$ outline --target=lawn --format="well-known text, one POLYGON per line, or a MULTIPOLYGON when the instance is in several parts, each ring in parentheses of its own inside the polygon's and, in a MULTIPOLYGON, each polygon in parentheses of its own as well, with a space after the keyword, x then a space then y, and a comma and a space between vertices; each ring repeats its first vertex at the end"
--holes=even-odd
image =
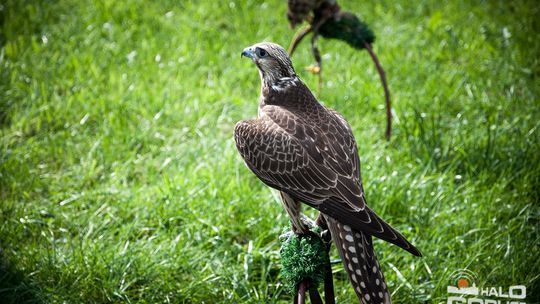
MULTIPOLYGON (((232 134, 236 121, 256 116, 260 81, 254 64, 239 56, 244 47, 266 39, 287 46, 294 33, 287 25, 285 1, 57 1, 6 1, 0 7, 0 303, 290 303, 291 297, 281 284, 278 237, 289 225, 277 196, 246 168, 236 150, 232 134)), ((384 138, 385 121, 383 91, 374 65, 365 51, 359 52, 338 41, 320 39, 319 45, 323 54, 324 84, 318 98, 348 118, 358 142, 368 204, 416 245, 425 255, 419 259, 382 240, 374 243, 395 303, 446 303, 446 287, 454 281, 456 271, 471 270, 477 286, 508 286, 521 284, 527 286, 527 303, 540 303, 540 39, 539 6, 532 1, 342 1, 342 8, 360 14, 378 36, 374 48, 386 70, 394 105, 394 133, 389 143, 384 138)), ((293 62, 301 78, 315 90, 318 79, 303 68, 314 63, 306 40, 294 55, 293 62)), ((334 266, 338 303, 353 303, 356 297, 340 264, 334 266)))

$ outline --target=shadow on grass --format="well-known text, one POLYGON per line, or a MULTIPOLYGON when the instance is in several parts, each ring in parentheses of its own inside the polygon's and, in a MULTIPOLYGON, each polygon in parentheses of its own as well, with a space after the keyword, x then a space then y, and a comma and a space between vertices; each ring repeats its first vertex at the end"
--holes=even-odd
POLYGON ((45 303, 39 289, 28 280, 22 272, 17 270, 3 255, 0 250, 0 298, 2 303, 7 304, 23 303, 27 304, 32 303, 45 303))

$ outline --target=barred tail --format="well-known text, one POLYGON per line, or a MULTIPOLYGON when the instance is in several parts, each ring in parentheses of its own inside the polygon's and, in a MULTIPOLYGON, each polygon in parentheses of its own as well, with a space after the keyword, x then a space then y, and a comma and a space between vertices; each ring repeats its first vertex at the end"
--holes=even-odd
POLYGON ((328 226, 331 232, 332 238, 337 248, 355 291, 361 303, 366 304, 377 303, 390 304, 391 300, 383 274, 373 248, 371 236, 362 232, 353 230, 349 225, 344 225, 329 216, 325 216, 328 226))

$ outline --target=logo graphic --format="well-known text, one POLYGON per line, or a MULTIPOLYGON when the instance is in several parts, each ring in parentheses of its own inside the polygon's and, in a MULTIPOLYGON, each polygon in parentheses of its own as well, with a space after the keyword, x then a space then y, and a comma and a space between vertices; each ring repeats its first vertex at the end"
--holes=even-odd
POLYGON ((447 304, 494 304, 503 303, 503 299, 505 304, 527 304, 524 301, 526 297, 526 287, 523 285, 514 285, 506 288, 500 287, 477 287, 476 283, 477 277, 475 273, 467 269, 462 269, 454 272, 450 276, 450 284, 447 288, 448 297, 447 304))
POLYGON ((474 282, 476 281, 476 277, 475 273, 466 269, 455 271, 450 275, 450 279, 454 286, 447 286, 447 293, 459 294, 474 295, 479 295, 479 290, 476 286, 474 282))

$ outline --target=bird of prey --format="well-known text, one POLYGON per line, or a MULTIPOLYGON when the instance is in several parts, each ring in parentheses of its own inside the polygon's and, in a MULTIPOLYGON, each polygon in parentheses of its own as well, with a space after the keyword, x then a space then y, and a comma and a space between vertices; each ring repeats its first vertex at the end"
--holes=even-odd
POLYGON ((361 303, 391 303, 390 297, 385 280, 373 248, 372 235, 402 248, 417 256, 421 256, 420 252, 399 233, 367 206, 360 173, 360 163, 355 139, 350 126, 342 115, 318 102, 309 89, 299 78, 286 51, 279 45, 263 41, 243 50, 242 55, 251 58, 258 68, 261 80, 261 89, 258 118, 237 122, 234 133, 237 148, 247 165, 263 183, 280 191, 283 204, 290 218, 293 231, 299 234, 308 233, 309 229, 301 214, 302 202, 320 211, 326 222, 354 289, 361 303))

